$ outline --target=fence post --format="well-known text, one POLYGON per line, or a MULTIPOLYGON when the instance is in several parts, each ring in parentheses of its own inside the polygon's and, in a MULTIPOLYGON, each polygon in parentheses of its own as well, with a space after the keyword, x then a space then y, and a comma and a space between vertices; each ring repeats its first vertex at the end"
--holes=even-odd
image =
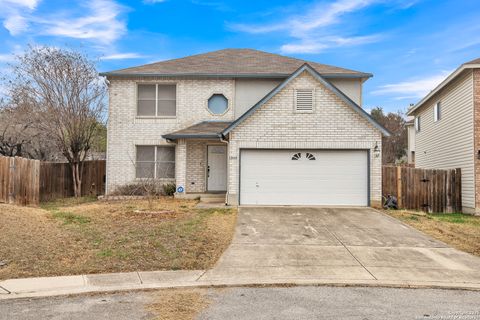
POLYGON ((9 175, 8 194, 8 203, 12 205, 15 201, 15 158, 10 156, 9 161, 9 169, 8 173, 9 175))
POLYGON ((397 181, 396 185, 397 189, 397 203, 399 208, 401 208, 403 207, 402 194, 402 168, 401 166, 397 166, 397 181))

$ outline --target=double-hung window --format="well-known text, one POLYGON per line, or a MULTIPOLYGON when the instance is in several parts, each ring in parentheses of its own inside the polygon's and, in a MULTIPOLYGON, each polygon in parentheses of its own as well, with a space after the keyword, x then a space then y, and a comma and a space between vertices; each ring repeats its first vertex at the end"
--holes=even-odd
POLYGON ((138 84, 137 89, 137 115, 140 116, 163 117, 176 117, 176 84, 138 84))
POLYGON ((434 105, 434 110, 433 108, 434 114, 434 122, 436 122, 440 120, 441 118, 441 104, 442 103, 438 102, 434 105))
POLYGON ((136 178, 165 179, 175 178, 175 146, 136 146, 136 178))

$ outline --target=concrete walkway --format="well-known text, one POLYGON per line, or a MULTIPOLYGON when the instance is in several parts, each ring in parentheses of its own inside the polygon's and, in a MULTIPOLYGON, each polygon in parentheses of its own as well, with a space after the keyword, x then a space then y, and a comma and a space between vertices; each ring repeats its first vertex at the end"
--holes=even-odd
POLYGON ((306 208, 284 207, 240 208, 236 231, 232 243, 212 270, 139 272, 18 279, 0 281, 0 299, 128 290, 181 287, 272 285, 284 284, 295 285, 349 285, 395 287, 455 288, 480 290, 480 258, 449 247, 388 216, 368 208, 306 208))

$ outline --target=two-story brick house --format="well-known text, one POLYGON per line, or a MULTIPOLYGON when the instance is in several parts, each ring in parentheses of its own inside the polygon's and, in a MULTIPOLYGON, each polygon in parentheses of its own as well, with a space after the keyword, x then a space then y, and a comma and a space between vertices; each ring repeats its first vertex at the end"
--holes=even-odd
POLYGON ((147 177, 176 182, 178 197, 187 197, 212 192, 225 193, 227 204, 296 205, 356 205, 363 206, 379 204, 381 200, 381 140, 388 132, 371 118, 362 108, 362 84, 369 78, 370 74, 249 49, 228 49, 104 73, 109 82, 109 106, 107 164, 107 194, 118 187, 147 177))

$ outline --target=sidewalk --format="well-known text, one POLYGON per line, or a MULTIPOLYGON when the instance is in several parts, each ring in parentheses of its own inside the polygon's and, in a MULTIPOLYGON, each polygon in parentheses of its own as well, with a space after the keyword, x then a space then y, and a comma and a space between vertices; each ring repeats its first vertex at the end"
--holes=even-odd
POLYGON ((412 288, 440 288, 449 289, 480 290, 480 283, 420 281, 393 281, 349 279, 348 273, 344 275, 343 279, 292 277, 268 277, 252 274, 248 279, 222 278, 216 277, 214 281, 205 270, 193 270, 191 271, 159 271, 101 274, 51 277, 14 279, 0 281, 0 300, 20 298, 26 298, 103 292, 124 291, 169 288, 196 287, 222 287, 287 285, 296 286, 353 286, 412 288))

